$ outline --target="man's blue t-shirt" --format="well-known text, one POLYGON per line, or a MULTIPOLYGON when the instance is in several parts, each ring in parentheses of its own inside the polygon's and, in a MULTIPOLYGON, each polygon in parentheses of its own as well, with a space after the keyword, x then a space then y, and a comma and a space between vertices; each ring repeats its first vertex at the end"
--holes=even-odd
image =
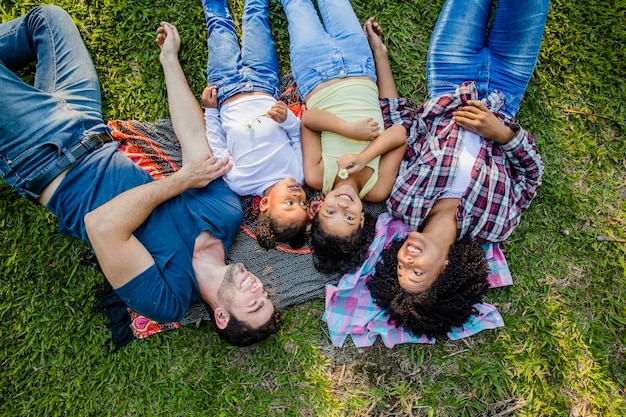
MULTIPOLYGON (((240 199, 225 184, 222 179, 218 179, 201 189, 191 189, 157 207, 134 234, 153 256, 155 264, 116 291, 129 307, 139 313, 157 321, 181 321, 193 301, 200 299, 199 290, 192 266, 192 258, 195 239, 202 231, 207 230, 215 237, 221 240, 226 251, 230 248, 241 222, 243 214, 240 199)), ((84 215, 127 190, 154 180, 151 176, 118 151, 116 143, 111 143, 88 155, 70 170, 50 200, 46 207, 60 219, 59 230, 63 233, 80 239, 89 243, 84 224, 84 215)), ((135 215, 131 211, 128 216, 135 215)))

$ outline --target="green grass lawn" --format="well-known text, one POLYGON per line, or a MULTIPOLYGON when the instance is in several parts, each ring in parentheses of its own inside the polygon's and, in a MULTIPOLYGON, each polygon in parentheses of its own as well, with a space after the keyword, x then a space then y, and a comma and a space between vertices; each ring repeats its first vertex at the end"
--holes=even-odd
MULTIPOLYGON (((93 311, 94 289, 104 278, 87 263, 88 247, 56 232, 56 218, 0 184, 0 416, 269 416, 626 416, 626 243, 597 239, 626 239, 626 1, 554 0, 551 9, 538 63, 517 119, 535 137, 546 164, 544 185, 511 238, 503 246, 514 277, 514 286, 487 294, 486 301, 498 306, 507 325, 458 342, 445 341, 432 346, 406 344, 389 350, 379 343, 368 349, 357 349, 349 342, 342 348, 331 347, 322 315, 324 303, 318 300, 287 309, 285 329, 267 342, 248 348, 233 348, 221 342, 206 323, 132 342, 120 351, 109 353, 106 342, 109 336, 105 316, 93 311)), ((101 76, 104 118, 152 121, 168 114, 165 89, 154 38, 158 22, 166 20, 178 25, 183 40, 182 61, 193 90, 199 95, 205 84, 206 44, 203 12, 198 0, 170 1, 56 0, 74 16, 101 76)), ((352 0, 361 21, 372 14, 382 23, 400 93, 419 103, 425 99, 425 56, 430 35, 443 0, 352 0)), ((288 48, 285 18, 277 1, 271 0, 272 22, 282 68, 288 69, 288 48)), ((5 21, 22 14, 39 2, 0 0, 0 20, 5 21)), ((239 19, 242 1, 231 2, 234 15, 239 19)))

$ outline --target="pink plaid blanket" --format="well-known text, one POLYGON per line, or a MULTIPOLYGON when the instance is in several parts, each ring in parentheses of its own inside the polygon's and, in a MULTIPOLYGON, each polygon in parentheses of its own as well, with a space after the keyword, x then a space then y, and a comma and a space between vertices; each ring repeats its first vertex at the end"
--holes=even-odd
MULTIPOLYGON (((400 343, 435 343, 435 339, 424 336, 416 336, 387 322, 387 316, 383 310, 375 304, 366 285, 367 280, 374 270, 380 253, 387 243, 396 237, 405 238, 410 231, 409 226, 387 214, 382 214, 378 217, 375 238, 370 246, 367 259, 355 273, 344 275, 337 286, 326 285, 326 306, 323 319, 328 325, 331 340, 334 346, 341 347, 349 335, 357 347, 367 347, 372 345, 379 335, 385 345, 390 348, 400 343)), ((504 326, 504 321, 495 306, 485 303, 475 305, 478 315, 472 316, 464 326, 452 329, 447 336, 453 341, 473 335, 483 330, 504 326)), ((486 252, 485 258, 488 262, 490 268, 488 278, 491 288, 512 285, 512 277, 505 258, 498 244, 487 244, 482 246, 486 252)))

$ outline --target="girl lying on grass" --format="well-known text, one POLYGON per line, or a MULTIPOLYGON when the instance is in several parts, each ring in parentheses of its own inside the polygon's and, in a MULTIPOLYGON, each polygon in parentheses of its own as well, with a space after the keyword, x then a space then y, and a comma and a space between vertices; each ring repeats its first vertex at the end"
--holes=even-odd
POLYGON ((389 195, 406 147, 406 130, 400 123, 380 132, 383 121, 378 95, 376 70, 371 51, 360 24, 348 0, 317 0, 323 26, 311 0, 281 0, 288 22, 291 68, 300 94, 306 105, 301 126, 305 181, 307 185, 324 193, 326 197, 312 220, 311 241, 316 269, 324 273, 339 272, 343 274, 355 269, 364 259, 374 231, 375 220, 364 213, 362 201, 383 202, 389 195))

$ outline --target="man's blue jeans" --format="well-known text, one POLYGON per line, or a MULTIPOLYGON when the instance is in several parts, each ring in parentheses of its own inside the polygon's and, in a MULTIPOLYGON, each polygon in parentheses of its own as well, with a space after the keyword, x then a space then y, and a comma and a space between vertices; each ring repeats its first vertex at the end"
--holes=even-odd
POLYGON ((246 0, 242 20, 242 45, 241 50, 226 0, 203 0, 203 6, 205 15, 207 31, 208 59, 207 76, 209 84, 217 87, 219 106, 226 99, 237 93, 254 92, 264 92, 278 99, 279 77, 279 72, 277 60, 269 25, 268 0, 246 0))
POLYGON ((102 119, 100 89, 98 79, 90 56, 72 19, 63 9, 53 5, 35 8, 22 17, 0 24, 0 89, 2 96, 0 103, 0 174, 6 183, 23 195, 33 196, 24 188, 44 174, 58 158, 67 153, 71 147, 90 134, 104 132, 107 128, 102 119), (34 85, 28 85, 11 71, 36 61, 36 71, 34 85))
POLYGON ((292 72, 300 94, 303 99, 320 83, 334 79, 352 76, 368 76, 376 83, 375 66, 371 50, 360 23, 353 10, 349 0, 318 0, 318 6, 323 26, 311 0, 281 0, 287 18, 290 42, 290 56, 292 72))
POLYGON ((431 38, 427 58, 427 80, 429 97, 434 98, 454 91, 456 87, 466 81, 475 81, 479 92, 483 96, 496 89, 500 90, 505 96, 505 104, 501 111, 511 117, 515 116, 535 66, 544 29, 548 10, 549 0, 530 0, 522 2, 515 0, 498 0, 489 31, 487 29, 492 7, 492 0, 447 0, 440 14, 431 38))

